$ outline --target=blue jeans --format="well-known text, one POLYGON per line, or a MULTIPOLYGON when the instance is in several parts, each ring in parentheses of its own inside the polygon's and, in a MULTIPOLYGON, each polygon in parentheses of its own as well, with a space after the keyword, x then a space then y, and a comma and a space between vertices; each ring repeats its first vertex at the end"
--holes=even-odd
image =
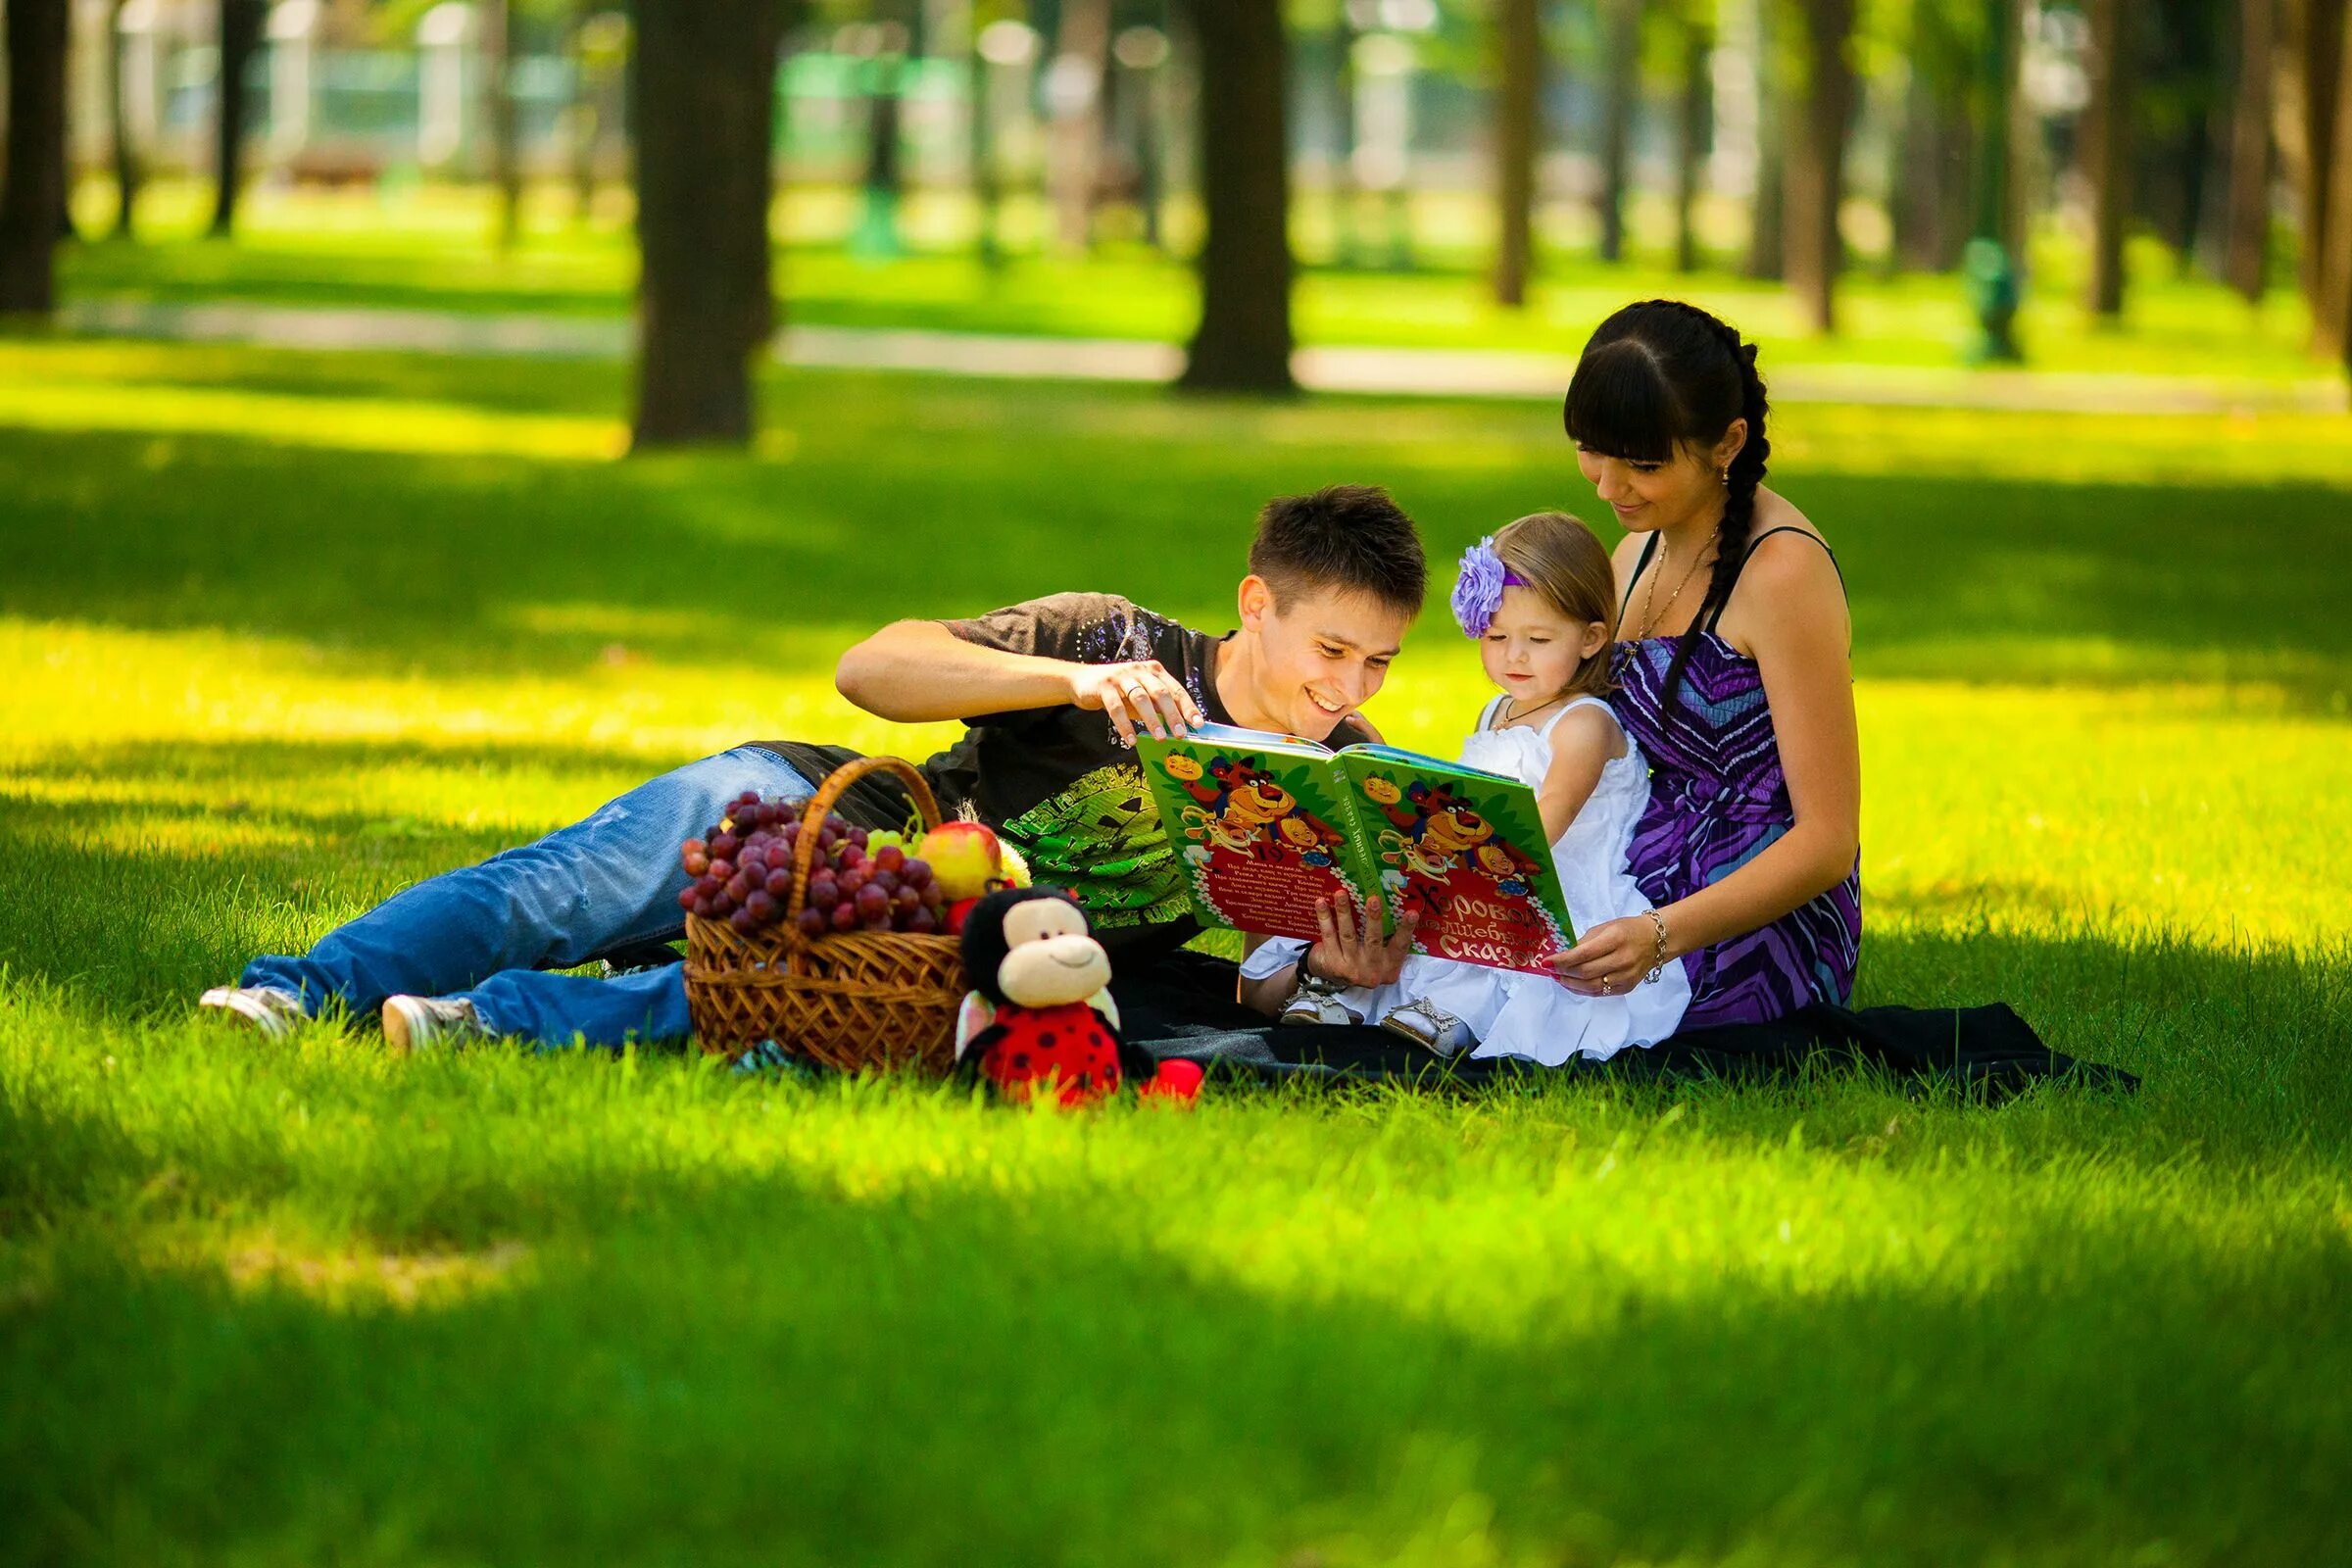
POLYGON ((681 963, 602 980, 543 972, 580 964, 616 946, 674 937, 684 923, 676 899, 688 880, 680 863, 679 847, 720 819, 724 806, 748 787, 765 796, 809 794, 813 786, 775 753, 748 745, 688 764, 628 791, 581 821, 480 862, 416 884, 325 936, 306 957, 262 956, 245 967, 240 985, 276 987, 300 996, 309 1011, 336 1000, 355 1013, 375 1012, 391 994, 464 998, 493 1032, 554 1046, 581 1043, 614 1049, 629 1041, 683 1038, 691 1032, 681 963))

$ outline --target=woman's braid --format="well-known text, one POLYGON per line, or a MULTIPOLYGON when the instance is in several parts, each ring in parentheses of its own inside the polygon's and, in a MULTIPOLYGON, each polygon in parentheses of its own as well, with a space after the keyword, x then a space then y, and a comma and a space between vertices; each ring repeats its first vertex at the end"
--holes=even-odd
POLYGON ((1737 330, 1700 309, 1676 301, 1665 302, 1706 327, 1722 344, 1741 384, 1741 415, 1747 425, 1745 442, 1728 466, 1724 514, 1717 534, 1718 554, 1711 570, 1709 586, 1689 630, 1678 641, 1663 687, 1661 703, 1671 704, 1688 662, 1699 639, 1729 598, 1746 558, 1756 494, 1766 470, 1770 448, 1766 430, 1768 404, 1765 386, 1755 367, 1756 346, 1742 342, 1737 330))

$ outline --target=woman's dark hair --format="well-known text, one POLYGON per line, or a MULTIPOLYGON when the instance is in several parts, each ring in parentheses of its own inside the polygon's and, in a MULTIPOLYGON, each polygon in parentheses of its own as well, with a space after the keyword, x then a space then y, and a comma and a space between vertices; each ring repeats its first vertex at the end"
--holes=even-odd
POLYGON ((1756 348, 1715 316, 1689 303, 1659 299, 1629 305, 1605 319, 1588 341, 1564 400, 1563 418, 1567 434, 1585 451, 1629 462, 1671 463, 1686 449, 1706 449, 1721 439, 1735 419, 1746 420, 1745 443, 1728 466, 1724 514, 1718 530, 1718 555, 1696 615, 1670 662, 1661 700, 1670 703, 1702 629, 1728 600, 1744 562, 1755 500, 1769 458, 1766 388, 1755 367, 1756 348))
POLYGON ((1275 498, 1262 508, 1249 557, 1250 570, 1269 584, 1278 610, 1286 610, 1303 596, 1321 591, 1361 593, 1409 616, 1418 614, 1426 592, 1426 564, 1414 524, 1383 488, 1337 484, 1307 495, 1275 498))

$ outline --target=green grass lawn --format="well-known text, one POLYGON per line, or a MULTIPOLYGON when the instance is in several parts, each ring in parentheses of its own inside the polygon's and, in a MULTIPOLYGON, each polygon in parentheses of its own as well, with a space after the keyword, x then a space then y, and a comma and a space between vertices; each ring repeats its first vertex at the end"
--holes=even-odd
MULTIPOLYGON (((494 250, 486 198, 474 189, 429 186, 399 193, 254 190, 233 245, 201 239, 210 195, 185 184, 158 186, 146 200, 146 244, 87 243, 65 252, 62 283, 69 297, 615 316, 630 309, 637 259, 624 202, 579 224, 554 190, 535 191, 524 244, 508 256, 494 250)), ((1637 205, 1631 260, 1619 268, 1594 263, 1583 209, 1550 215, 1538 286, 1526 311, 1496 308, 1487 287, 1486 205, 1467 196, 1431 195, 1421 216, 1424 271, 1408 274, 1328 268, 1328 214, 1318 199, 1301 195, 1294 221, 1305 268, 1294 300, 1300 342, 1577 352, 1595 323, 1626 300, 1661 293, 1692 299, 1732 318, 1785 365, 1957 366, 1975 325, 1957 277, 1887 274, 1859 258, 1841 290, 1841 333, 1811 338, 1788 292, 1728 270, 1735 234, 1727 228, 1708 268, 1688 275, 1670 269, 1663 209, 1637 205)), ((1042 254, 1022 222, 1012 262, 994 273, 975 261, 960 206, 943 194, 913 201, 907 219, 912 254, 887 264, 852 255, 841 241, 855 221, 852 192, 796 188, 777 205, 777 285, 785 320, 808 324, 1182 341, 1197 322, 1197 294, 1190 267, 1125 241, 1084 261, 1042 254)), ((2033 369, 2274 379, 2328 378, 2337 371, 2308 357, 2309 317, 2285 279, 2255 309, 2211 281, 2185 276, 2153 239, 2133 245, 2129 308, 2122 325, 2098 326, 2082 310, 2083 246, 2056 226, 2034 244, 2034 272, 2018 327, 2033 369)), ((84 192, 82 220, 95 234, 110 220, 97 189, 84 192)))
MULTIPOLYGON (((2059 1048, 2145 1074, 2136 1098, 2046 1090, 1995 1110, 1850 1077, 1761 1090, 1560 1087, 1483 1098, 1221 1092, 1191 1113, 1021 1114, 918 1085, 744 1081, 675 1054, 387 1057, 370 1028, 267 1045, 193 1019, 191 998, 259 951, 295 950, 402 885, 572 818, 657 769, 756 735, 804 734, 919 755, 948 731, 890 731, 832 693, 830 656, 864 627, 1083 583, 1218 620, 1258 501, 1340 478, 1389 482, 1444 558, 1522 511, 1592 504, 1544 405, 1180 402, 1143 391, 779 373, 758 453, 617 462, 622 368, 63 343, 0 346, 0 1556, 12 1561, 1483 1564, 2331 1563, 2352 1552, 2342 1486, 2352 1471, 2352 623, 2342 613, 2352 464, 2341 418, 2076 418, 1803 408, 1775 422, 1775 479, 1836 541, 1853 596, 1865 761, 1863 1003, 2012 1001, 2059 1048)), ((1439 609, 1373 711, 1403 744, 1451 748, 1482 693, 1439 609)))

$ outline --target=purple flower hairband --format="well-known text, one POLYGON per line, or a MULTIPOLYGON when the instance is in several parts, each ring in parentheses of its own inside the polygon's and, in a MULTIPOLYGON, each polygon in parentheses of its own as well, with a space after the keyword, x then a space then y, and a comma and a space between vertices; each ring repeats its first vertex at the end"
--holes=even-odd
POLYGON ((1462 556, 1459 574, 1451 596, 1451 609, 1465 634, 1474 638, 1485 635, 1499 608, 1503 590, 1510 586, 1526 586, 1526 580, 1506 565, 1494 548, 1492 535, 1482 539, 1462 556))

